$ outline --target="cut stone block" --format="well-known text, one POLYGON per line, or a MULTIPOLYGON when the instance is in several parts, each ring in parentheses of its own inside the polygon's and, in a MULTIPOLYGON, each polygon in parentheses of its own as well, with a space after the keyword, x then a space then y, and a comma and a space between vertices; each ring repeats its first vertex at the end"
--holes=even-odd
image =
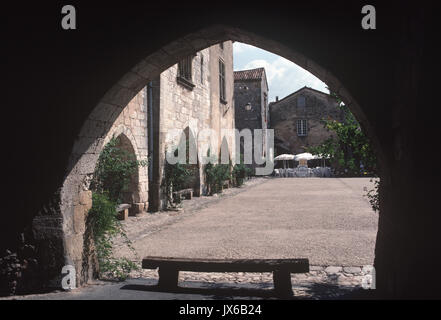
POLYGON ((119 212, 117 217, 118 217, 119 220, 127 220, 129 215, 129 210, 127 209, 125 209, 119 212))
POLYGON ((130 210, 129 208, 129 212, 130 216, 134 216, 139 213, 143 212, 145 208, 145 203, 134 203, 133 205, 132 203, 130 210))

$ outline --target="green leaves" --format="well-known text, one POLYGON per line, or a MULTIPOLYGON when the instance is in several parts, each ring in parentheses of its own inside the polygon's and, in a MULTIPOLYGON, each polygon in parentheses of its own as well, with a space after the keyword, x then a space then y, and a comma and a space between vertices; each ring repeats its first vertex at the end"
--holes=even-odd
POLYGON ((123 280, 127 277, 131 270, 137 270, 139 266, 125 258, 113 258, 113 247, 115 237, 119 236, 123 238, 125 244, 134 252, 132 245, 126 234, 121 222, 117 218, 116 202, 110 199, 107 193, 92 192, 92 198, 93 202, 91 210, 89 211, 87 224, 92 229, 92 234, 87 237, 93 236, 97 258, 100 269, 100 275, 106 277, 115 278, 119 280, 123 280))
MULTIPOLYGON (((368 138, 362 131, 360 126, 354 116, 346 106, 342 104, 341 99, 334 93, 330 93, 339 101, 340 107, 344 115, 344 120, 340 122, 335 120, 323 120, 325 128, 333 132, 334 136, 328 139, 321 145, 309 148, 307 151, 313 154, 325 154, 330 156, 330 160, 343 172, 348 175, 353 176, 377 175, 377 160, 368 138)), ((379 211, 379 179, 374 180, 374 188, 368 191, 366 195, 374 211, 379 211)))
POLYGON ((108 144, 104 148, 100 155, 91 185, 91 189, 102 192, 106 191, 110 199, 118 203, 122 202, 122 194, 128 190, 131 180, 136 173, 139 167, 143 167, 148 165, 148 161, 144 160, 138 161, 135 155, 119 147, 118 148, 119 138, 112 138, 108 144))
POLYGON ((357 176, 369 174, 374 176, 377 172, 377 161, 369 140, 362 131, 360 126, 351 112, 345 105, 339 105, 344 115, 344 120, 340 122, 335 120, 323 120, 324 125, 328 130, 333 132, 334 136, 328 139, 319 146, 309 148, 308 152, 315 154, 325 154, 329 155, 332 161, 340 167, 341 171, 345 171, 347 175, 357 176), (361 164, 363 168, 361 170, 361 164))
POLYGON ((241 162, 236 164, 233 168, 232 176, 236 186, 241 186, 246 178, 252 175, 252 169, 243 164, 243 155, 241 155, 241 162))
POLYGON ((380 207, 379 204, 379 194, 380 180, 378 179, 372 179, 369 181, 374 182, 374 188, 366 192, 365 197, 367 197, 370 204, 374 212, 378 212, 380 207))
MULTIPOLYGON (((194 176, 198 174, 197 166, 177 163, 175 164, 170 164, 166 160, 164 170, 164 176, 162 184, 162 188, 164 193, 167 198, 167 202, 170 207, 176 207, 173 197, 173 192, 177 191, 182 190, 186 182, 189 177, 194 176)), ((175 154, 177 151, 175 149, 175 154)))
POLYGON ((222 190, 222 186, 225 180, 230 180, 231 176, 230 171, 230 164, 219 164, 213 165, 212 163, 208 163, 205 167, 204 172, 205 172, 206 182, 209 188, 210 195, 218 192, 222 190))
POLYGON ((139 167, 148 165, 148 160, 138 161, 133 153, 131 153, 117 146, 120 142, 118 138, 112 138, 109 143, 105 146, 99 158, 91 184, 92 196, 93 201, 91 210, 89 211, 87 224, 92 234, 86 235, 93 238, 101 275, 121 280, 126 278, 131 270, 135 270, 139 268, 135 263, 125 258, 113 258, 113 251, 114 239, 119 236, 123 238, 124 242, 132 252, 136 254, 130 240, 129 240, 121 223, 117 218, 117 214, 116 206, 122 202, 123 193, 127 191, 131 182, 139 167))

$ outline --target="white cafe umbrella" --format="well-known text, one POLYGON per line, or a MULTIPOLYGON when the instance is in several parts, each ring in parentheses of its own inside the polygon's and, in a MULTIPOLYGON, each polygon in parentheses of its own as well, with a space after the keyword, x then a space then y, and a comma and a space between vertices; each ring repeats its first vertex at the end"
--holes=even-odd
POLYGON ((313 155, 310 153, 302 153, 296 155, 294 160, 297 161, 301 160, 302 159, 309 161, 309 160, 318 159, 328 159, 330 158, 329 155, 323 154, 317 155, 313 155))
POLYGON ((293 160, 295 157, 295 155, 291 154, 282 154, 273 159, 276 160, 293 160))
POLYGON ((317 156, 315 156, 310 153, 303 153, 299 154, 295 155, 295 156, 294 160, 297 161, 301 160, 305 160, 309 161, 307 160, 317 159, 317 156))
POLYGON ((276 160, 283 160, 284 171, 286 168, 286 161, 293 160, 295 157, 295 155, 291 154, 282 154, 273 159, 276 160))

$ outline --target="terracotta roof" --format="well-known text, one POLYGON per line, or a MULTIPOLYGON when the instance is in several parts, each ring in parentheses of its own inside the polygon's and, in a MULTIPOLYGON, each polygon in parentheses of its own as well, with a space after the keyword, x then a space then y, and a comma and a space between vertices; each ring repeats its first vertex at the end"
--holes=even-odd
POLYGON ((257 68, 257 69, 234 71, 234 80, 242 81, 245 80, 260 80, 262 79, 265 72, 265 68, 257 68))

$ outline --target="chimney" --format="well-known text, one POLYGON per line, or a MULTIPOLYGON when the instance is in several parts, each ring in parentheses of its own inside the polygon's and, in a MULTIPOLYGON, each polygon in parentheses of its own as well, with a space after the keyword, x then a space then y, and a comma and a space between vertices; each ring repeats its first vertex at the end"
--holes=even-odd
POLYGON ((279 98, 280 97, 276 96, 276 102, 280 101, 279 100, 279 98))

